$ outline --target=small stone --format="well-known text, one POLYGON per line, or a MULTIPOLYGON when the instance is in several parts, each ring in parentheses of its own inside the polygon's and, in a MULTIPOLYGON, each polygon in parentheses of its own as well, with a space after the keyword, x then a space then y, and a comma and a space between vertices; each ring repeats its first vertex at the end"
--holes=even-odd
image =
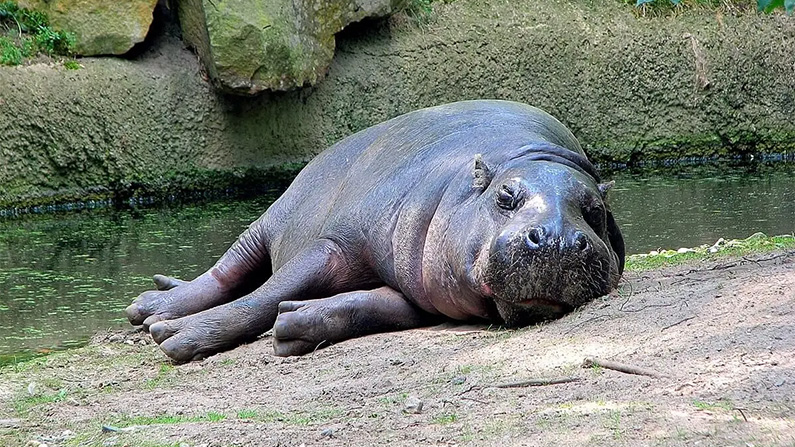
POLYGON ((124 344, 126 344, 132 346, 136 343, 132 340, 128 340, 130 339, 126 340, 125 339, 124 344))
POLYGON ((327 428, 321 431, 321 437, 329 437, 329 438, 333 437, 334 431, 335 430, 331 428, 327 428))
POLYGON ((403 365, 405 363, 402 359, 392 358, 388 360, 388 361, 390 365, 395 366, 403 365))
POLYGON ((0 427, 5 428, 17 428, 20 426, 20 422, 22 422, 18 419, 0 419, 0 427))
POLYGON ((28 395, 34 396, 37 392, 37 385, 35 382, 31 382, 27 387, 27 392, 30 394, 28 395))
POLYGON ((451 381, 454 385, 459 385, 464 383, 465 381, 466 383, 466 377, 464 376, 456 376, 458 377, 454 377, 451 381))
POLYGON ((779 379, 773 384, 777 387, 783 386, 785 384, 785 380, 781 379, 779 379))
POLYGON ((123 336, 120 334, 113 334, 115 335, 111 335, 108 339, 108 342, 115 343, 120 342, 123 340, 123 336))
POLYGON ((410 414, 418 414, 422 412, 423 405, 423 401, 418 398, 414 396, 409 396, 405 402, 403 412, 410 414))
POLYGON ((138 344, 142 346, 146 346, 148 344, 146 340, 144 339, 140 339, 142 340, 139 340, 138 344))
POLYGON ((64 430, 61 434, 61 438, 65 439, 68 438, 72 437, 74 434, 71 430, 64 430))

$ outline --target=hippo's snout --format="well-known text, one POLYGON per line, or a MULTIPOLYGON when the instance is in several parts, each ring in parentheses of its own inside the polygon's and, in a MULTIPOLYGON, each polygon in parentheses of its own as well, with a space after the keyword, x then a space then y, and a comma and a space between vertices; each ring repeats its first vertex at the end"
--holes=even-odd
POLYGON ((568 237, 557 235, 546 226, 539 225, 537 226, 532 226, 526 230, 523 238, 527 248, 531 250, 557 249, 561 252, 574 252, 574 253, 587 251, 592 245, 588 236, 583 231, 579 230, 571 231, 568 237))

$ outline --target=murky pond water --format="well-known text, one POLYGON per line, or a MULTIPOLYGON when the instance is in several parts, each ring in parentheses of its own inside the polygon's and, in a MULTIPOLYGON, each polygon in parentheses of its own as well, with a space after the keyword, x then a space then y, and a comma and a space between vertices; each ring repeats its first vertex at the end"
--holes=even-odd
MULTIPOLYGON (((100 210, 42 215, 0 220, 0 355, 81 344, 97 330, 127 326, 121 312, 134 296, 151 287, 151 274, 164 273, 190 279, 210 267, 245 227, 265 210, 276 195, 270 194, 255 199, 131 210, 100 210)), ((795 232, 795 165, 779 164, 772 167, 762 164, 741 168, 680 168, 678 173, 619 173, 611 177, 618 181, 610 200, 626 239, 629 253, 647 252, 652 249, 686 247, 713 242, 720 237, 741 238, 758 231, 773 235, 795 232)))

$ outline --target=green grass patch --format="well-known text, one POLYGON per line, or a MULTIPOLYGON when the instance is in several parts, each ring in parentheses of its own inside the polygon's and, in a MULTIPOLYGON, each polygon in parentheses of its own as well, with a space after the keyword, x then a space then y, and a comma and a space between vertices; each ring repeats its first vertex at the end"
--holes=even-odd
POLYGON ((17 414, 21 416, 26 416, 31 409, 40 405, 58 402, 65 400, 68 395, 68 391, 65 389, 61 389, 53 393, 45 393, 22 397, 13 402, 13 406, 17 414))
POLYGON ((259 416, 258 412, 254 410, 247 410, 246 409, 238 411, 237 416, 238 419, 257 419, 259 416))
POLYGON ((691 249, 667 250, 653 251, 648 254, 639 254, 628 256, 626 262, 625 270, 638 272, 658 269, 664 267, 679 265, 691 262, 704 261, 729 257, 737 257, 786 249, 795 248, 795 235, 786 235, 769 237, 761 233, 757 233, 745 239, 725 241, 721 240, 713 245, 704 245, 691 249))
POLYGON ((691 403, 698 409, 703 410, 708 410, 712 411, 716 410, 733 411, 734 405, 729 401, 723 400, 715 402, 710 402, 695 400, 691 403))
POLYGON ((168 363, 162 363, 159 368, 157 375, 153 378, 146 380, 144 384, 144 388, 148 389, 152 389, 160 387, 167 384, 171 382, 174 376, 175 367, 168 363))
POLYGON ((445 425, 455 423, 460 419, 456 413, 441 413, 443 414, 436 415, 431 421, 432 424, 445 425))
POLYGON ((49 22, 49 18, 43 13, 19 7, 13 0, 0 1, 0 65, 20 65, 24 59, 38 54, 55 55, 72 55, 76 41, 74 34, 53 28, 49 22))

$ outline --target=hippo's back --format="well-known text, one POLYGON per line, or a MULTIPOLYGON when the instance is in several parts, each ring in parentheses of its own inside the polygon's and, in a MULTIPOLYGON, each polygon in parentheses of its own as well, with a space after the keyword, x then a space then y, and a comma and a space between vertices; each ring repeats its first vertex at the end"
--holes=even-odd
MULTIPOLYGON (((450 176, 478 152, 488 158, 490 153, 518 148, 532 142, 548 142, 584 155, 582 148, 572 133, 556 119, 542 110, 520 103, 495 100, 477 100, 460 102, 414 111, 361 131, 344 139, 322 152, 303 169, 280 199, 267 211, 276 217, 271 246, 271 256, 276 269, 316 238, 322 236, 330 223, 348 222, 352 225, 383 218, 384 210, 395 209, 411 195, 436 194, 440 184, 449 181, 450 176)), ((338 228, 333 228, 333 234, 346 233, 338 228)))

